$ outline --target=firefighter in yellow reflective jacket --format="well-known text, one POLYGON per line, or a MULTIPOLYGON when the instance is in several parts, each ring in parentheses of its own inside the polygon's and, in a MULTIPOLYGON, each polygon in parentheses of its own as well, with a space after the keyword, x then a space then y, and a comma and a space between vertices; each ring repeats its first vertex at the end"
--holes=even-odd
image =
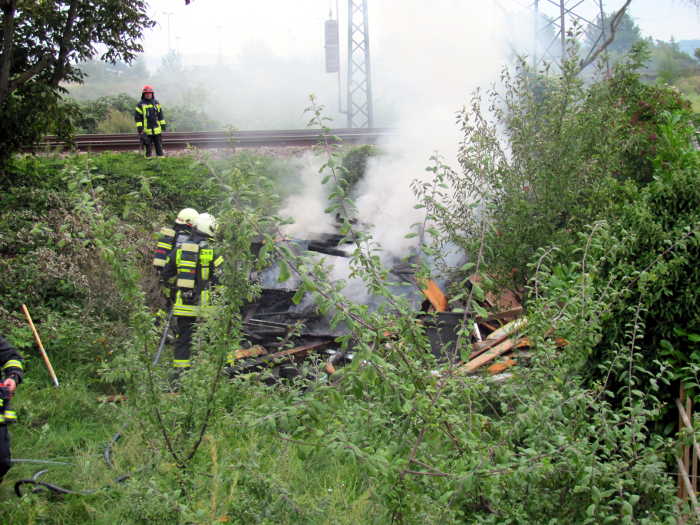
POLYGON ((174 285, 174 281, 172 278, 167 281, 163 279, 162 272, 169 260, 174 257, 176 248, 191 236, 193 226, 199 214, 194 208, 184 208, 178 214, 175 220, 172 228, 164 227, 159 231, 157 238, 157 242, 153 257, 152 264, 156 271, 160 274, 161 288, 168 304, 169 309, 172 301, 172 289, 174 285))
POLYGON ((168 263, 163 272, 163 278, 176 277, 175 296, 173 307, 173 314, 177 320, 178 335, 175 342, 173 366, 177 374, 191 366, 191 349, 192 335, 197 317, 204 315, 210 304, 210 289, 217 281, 217 270, 223 262, 223 257, 216 255, 210 243, 216 229, 216 219, 208 213, 201 213, 195 222, 192 235, 176 248, 175 255, 168 263))
POLYGON ((9 407, 10 399, 14 393, 17 386, 22 382, 23 372, 23 360, 19 353, 0 335, 0 366, 4 379, 0 384, 0 482, 11 466, 10 440, 7 424, 16 422, 16 413, 9 407))
POLYGON ((162 132, 166 131, 166 122, 163 115, 162 107, 155 98, 153 88, 147 84, 142 90, 142 97, 135 109, 134 115, 136 126, 140 139, 146 150, 146 157, 150 157, 152 152, 152 147, 155 146, 156 154, 163 157, 162 132))

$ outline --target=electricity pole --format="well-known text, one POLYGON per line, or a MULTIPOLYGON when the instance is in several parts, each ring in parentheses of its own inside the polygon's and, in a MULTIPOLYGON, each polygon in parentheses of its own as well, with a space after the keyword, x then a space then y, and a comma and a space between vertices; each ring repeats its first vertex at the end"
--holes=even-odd
POLYGON ((348 0, 348 48, 347 85, 347 128, 372 128, 374 123, 372 93, 370 50, 368 21, 367 0, 348 0))
POLYGON ((566 45, 567 32, 579 23, 584 27, 594 27, 599 29, 600 33, 589 54, 593 52, 598 46, 606 40, 608 28, 604 24, 605 19, 604 4, 603 0, 534 0, 533 4, 534 18, 534 48, 532 54, 534 65, 543 60, 552 60, 557 61, 566 56, 566 45), (599 17, 591 19, 584 14, 598 11, 599 17))
POLYGON ((168 17, 167 18, 167 25, 168 45, 168 49, 169 53, 172 49, 171 42, 171 17, 175 14, 172 12, 164 12, 163 14, 168 17))

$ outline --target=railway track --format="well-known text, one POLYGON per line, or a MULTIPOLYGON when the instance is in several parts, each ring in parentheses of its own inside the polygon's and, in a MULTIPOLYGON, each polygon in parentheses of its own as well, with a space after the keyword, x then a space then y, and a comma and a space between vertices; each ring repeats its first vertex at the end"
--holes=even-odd
MULTIPOLYGON (((287 147, 291 146, 308 147, 319 143, 322 139, 322 131, 317 129, 297 130, 234 131, 196 132, 167 132, 162 135, 165 149, 184 149, 188 147, 204 148, 273 147, 287 147)), ((129 151, 142 149, 138 135, 134 133, 106 134, 78 135, 74 137, 74 146, 60 140, 53 136, 48 136, 41 142, 27 151, 55 150, 102 151, 129 151)), ((331 141, 336 143, 340 142, 348 144, 374 144, 391 135, 394 131, 386 128, 362 129, 348 129, 332 129, 327 135, 331 141)))

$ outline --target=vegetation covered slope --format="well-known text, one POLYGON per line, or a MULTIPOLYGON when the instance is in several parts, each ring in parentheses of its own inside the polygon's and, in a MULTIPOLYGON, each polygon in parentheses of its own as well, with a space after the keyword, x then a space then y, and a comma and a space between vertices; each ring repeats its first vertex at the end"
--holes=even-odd
MULTIPOLYGON (((666 407, 680 379, 694 382, 695 358, 685 343, 696 338, 698 160, 687 104, 668 90, 641 85, 631 65, 588 87, 566 72, 556 77, 522 69, 515 73, 503 97, 493 97, 494 123, 481 114, 479 100, 463 115, 464 142, 459 172, 436 166, 432 183, 416 186, 436 245, 423 248, 434 258, 444 243, 456 244, 472 258, 461 274, 483 270, 529 288, 527 333, 534 345, 532 366, 519 368, 505 383, 461 375, 451 366, 439 367, 413 311, 387 287, 375 245, 349 221, 342 228, 357 243, 350 267, 386 305, 374 311, 350 302, 325 278, 322 263, 292 254, 276 241, 281 218, 276 217, 278 170, 269 160, 242 155, 221 163, 166 158, 150 163, 131 155, 82 156, 60 159, 16 158, 3 183, 0 243, 3 300, 0 328, 29 358, 29 375, 16 400, 21 423, 14 428, 15 456, 71 462, 53 467, 41 478, 76 489, 98 488, 96 493, 53 497, 41 492, 13 500, 8 483, 31 475, 43 465, 19 464, 8 475, 1 512, 9 521, 35 523, 522 523, 675 523, 674 435, 663 428, 666 407), (227 352, 245 344, 239 309, 259 291, 249 275, 274 259, 301 280, 301 289, 313 293, 319 306, 349 328, 356 358, 329 381, 305 373, 295 380, 267 387, 254 374, 226 382, 221 373, 227 352), (216 309, 200 327, 195 344, 196 363, 177 396, 167 392, 167 365, 150 366, 157 342, 147 276, 150 232, 184 204, 214 211, 222 222, 217 244, 226 259, 216 309), (57 391, 51 388, 16 309, 21 301, 32 307, 64 384, 57 391), (111 446, 112 467, 100 457, 103 445, 119 430, 123 436, 111 446), (124 392, 125 403, 99 403, 97 396, 124 392), (263 249, 253 257, 251 243, 262 239, 263 249), (553 335, 565 338, 569 345, 557 349, 553 335)), ((329 212, 349 217, 348 178, 338 151, 328 147, 323 174, 331 188, 329 212)), ((476 286, 454 304, 473 314, 476 286)))

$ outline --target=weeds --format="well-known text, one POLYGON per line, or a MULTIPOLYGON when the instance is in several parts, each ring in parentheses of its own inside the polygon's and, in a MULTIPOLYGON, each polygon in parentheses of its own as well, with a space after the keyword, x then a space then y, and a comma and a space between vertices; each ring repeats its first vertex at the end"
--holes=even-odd
MULTIPOLYGON (((326 160, 319 174, 330 187, 329 212, 341 218, 341 233, 355 245, 349 269, 381 303, 376 309, 351 302, 329 278, 325 261, 297 254, 276 239, 286 218, 275 215, 280 202, 271 165, 243 155, 226 165, 200 159, 154 165, 144 173, 118 173, 119 156, 67 162, 55 180, 67 188, 64 194, 39 175, 49 169, 34 160, 21 160, 34 184, 33 206, 12 218, 0 237, 5 257, 18 258, 52 244, 50 257, 69 250, 71 262, 86 248, 99 265, 76 265, 75 280, 52 275, 57 301, 40 309, 41 329, 60 331, 55 348, 75 371, 57 400, 53 389, 38 387, 42 376, 33 362, 19 416, 28 424, 17 428, 15 455, 39 451, 56 459, 68 456, 78 466, 63 475, 72 486, 109 487, 89 497, 66 497, 57 504, 36 493, 2 505, 8 519, 19 522, 190 523, 675 523, 675 488, 667 468, 674 444, 658 429, 670 380, 694 381, 697 367, 678 347, 697 342, 695 295, 697 152, 689 151, 683 113, 645 114, 660 134, 652 141, 635 136, 616 150, 617 135, 630 124, 629 105, 616 106, 620 95, 636 104, 642 91, 629 69, 589 88, 566 74, 558 80, 521 71, 503 99, 491 98, 492 110, 507 123, 510 151, 501 145, 498 130, 483 117, 478 98, 461 120, 465 134, 460 174, 433 158, 433 182, 414 186, 425 212, 416 274, 427 275, 426 261, 453 245, 471 261, 453 270, 466 325, 479 311, 475 302, 485 291, 477 285, 467 291, 465 277, 483 268, 529 286, 527 334, 533 347, 531 367, 519 367, 508 382, 497 383, 486 377, 464 377, 433 358, 425 332, 408 303, 394 292, 375 241, 353 223, 352 184, 339 150, 328 141, 322 148, 326 160), (166 370, 150 366, 157 336, 142 285, 143 255, 137 249, 151 223, 183 203, 176 181, 191 189, 191 199, 218 215, 221 225, 217 248, 226 260, 214 312, 200 323, 194 343, 194 366, 175 397, 164 393, 166 370), (293 275, 301 282, 295 301, 309 294, 333 323, 347 328, 339 343, 355 352, 355 359, 330 381, 315 376, 269 387, 251 373, 225 382, 221 373, 227 354, 245 343, 240 310, 261 291, 250 272, 277 263, 281 280, 293 275), (114 470, 97 458, 99 445, 124 427, 124 436, 114 447, 114 470), (127 392, 126 403, 95 406, 95 386, 127 392), (638 173, 627 156, 651 143, 655 152, 638 173), (97 266, 107 278, 102 289, 84 289, 97 266), (95 305, 82 327, 73 302, 95 305), (127 483, 114 484, 117 473, 131 473, 127 483), (64 202, 56 218, 48 202, 64 202), (566 338, 568 345, 559 349, 552 336, 566 338), (600 139, 589 134, 609 124, 600 139), (127 228, 123 217, 139 223, 127 228)), ((25 351, 28 340, 7 306, 1 319, 25 351)), ((324 128, 323 110, 311 101, 311 124, 324 128)), ((34 286, 32 275, 11 264, 8 271, 34 286)), ((12 190, 2 198, 20 208, 18 194, 12 190)), ((465 330, 456 351, 468 351, 465 330)), ((33 288, 43 301, 47 287, 33 288)))

